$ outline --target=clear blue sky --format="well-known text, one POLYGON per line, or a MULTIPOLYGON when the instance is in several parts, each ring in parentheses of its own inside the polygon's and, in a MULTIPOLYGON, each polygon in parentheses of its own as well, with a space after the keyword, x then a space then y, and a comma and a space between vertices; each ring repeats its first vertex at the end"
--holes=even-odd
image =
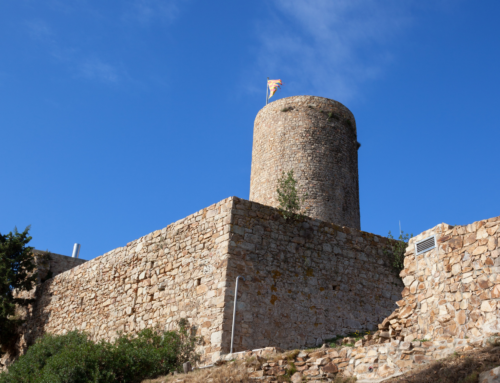
POLYGON ((362 230, 384 235, 398 231, 399 219, 405 231, 417 234, 439 223, 463 224, 500 215, 500 120, 500 2, 496 0, 469 1, 307 0, 230 1, 160 0, 94 1, 85 0, 11 0, 0 4, 0 202, 0 233, 31 224, 32 244, 37 248, 70 255, 73 243, 82 243, 81 258, 91 259, 232 195, 248 199, 253 125, 256 113, 265 105, 265 77, 280 78, 285 84, 276 98, 305 94, 333 98, 345 104, 356 116, 360 143, 359 162, 362 230))

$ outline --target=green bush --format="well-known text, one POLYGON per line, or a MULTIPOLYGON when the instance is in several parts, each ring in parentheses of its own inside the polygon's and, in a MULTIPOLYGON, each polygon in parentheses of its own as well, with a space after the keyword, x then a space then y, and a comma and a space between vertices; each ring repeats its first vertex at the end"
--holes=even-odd
POLYGON ((48 334, 39 339, 33 346, 10 367, 8 372, 0 374, 0 383, 83 383, 140 382, 145 379, 157 377, 182 368, 182 364, 190 359, 193 363, 197 360, 197 356, 194 352, 196 337, 190 335, 189 330, 184 323, 180 323, 180 331, 161 332, 156 330, 144 329, 137 336, 127 335, 122 335, 113 343, 102 341, 95 343, 89 339, 89 335, 85 333, 74 331, 64 335, 54 335, 48 334))
POLYGON ((409 239, 413 238, 413 234, 404 233, 402 230, 397 241, 392 235, 390 230, 387 237, 390 239, 388 248, 384 249, 384 253, 391 259, 393 268, 395 269, 398 274, 404 269, 404 264, 405 254, 409 239))
POLYGON ((301 197, 299 197, 299 192, 297 189, 297 181, 294 179, 293 170, 290 170, 287 174, 283 170, 281 176, 278 180, 278 186, 276 191, 278 195, 279 209, 282 215, 287 220, 292 219, 298 219, 302 217, 303 210, 302 206, 305 200, 308 196, 307 193, 301 197))

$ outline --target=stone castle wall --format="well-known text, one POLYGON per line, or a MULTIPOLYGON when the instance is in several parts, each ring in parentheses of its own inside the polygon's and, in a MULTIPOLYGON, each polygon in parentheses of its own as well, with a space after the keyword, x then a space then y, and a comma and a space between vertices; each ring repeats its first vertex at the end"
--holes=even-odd
POLYGON ((35 262, 37 266, 38 276, 38 284, 43 280, 49 276, 50 271, 53 277, 71 269, 86 262, 86 260, 49 252, 37 250, 32 250, 35 257, 35 262), (49 256, 45 257, 48 252, 49 256))
MULTIPOLYGON (((376 381, 401 374, 456 353, 461 353, 482 347, 498 340, 500 332, 500 216, 463 226, 453 226, 442 224, 424 232, 411 240, 406 252, 405 267, 401 274, 404 280, 403 299, 397 302, 399 307, 378 325, 379 329, 357 341, 353 338, 344 338, 343 343, 355 343, 354 346, 321 349, 313 351, 303 351, 296 356, 294 362, 300 378, 309 381, 320 381, 335 377, 332 373, 340 372, 345 376, 354 376, 364 381, 376 381), (437 238, 436 248, 417 255, 414 244, 433 235, 437 238)), ((274 359, 273 363, 266 363, 250 374, 256 377, 275 377, 284 374, 288 361, 284 355, 274 359)), ((273 350, 269 349, 239 354, 227 355, 226 359, 256 356, 273 350)), ((487 381, 494 381, 495 372, 487 381)), ((488 358, 489 350, 482 354, 488 358)))
MULTIPOLYGON (((344 374, 355 375, 360 379, 379 379, 405 372, 423 364, 431 363, 447 356, 487 345, 491 337, 498 339, 500 332, 500 216, 462 226, 452 226, 443 223, 411 239, 405 255, 404 269, 400 274, 404 282, 403 299, 397 302, 398 308, 380 323, 378 331, 359 340, 352 349, 342 349, 338 357, 334 351, 331 359, 344 374), (437 236, 437 247, 417 255, 414 244, 433 235, 437 236)), ((308 373, 321 377, 321 371, 313 371, 308 373)))
POLYGON ((262 347, 271 344, 286 347, 314 344, 322 339, 362 327, 372 327, 393 310, 403 287, 383 253, 385 238, 308 218, 301 222, 286 222, 275 208, 231 197, 159 230, 58 275, 36 288, 37 301, 31 309, 23 330, 25 343, 30 343, 46 331, 59 334, 75 329, 88 331, 94 339, 113 339, 119 330, 127 333, 154 326, 175 330, 177 320, 187 318, 204 340, 199 349, 204 361, 217 360, 221 354, 229 352, 235 278, 241 273, 247 280, 241 284, 236 324, 235 350, 262 347))
POLYGON ((344 226, 360 229, 360 222, 357 143, 356 123, 353 114, 343 105, 336 101, 316 96, 296 96, 281 99, 271 103, 260 110, 255 120, 252 159, 250 200, 274 207, 279 205, 276 192, 277 182, 283 171, 293 170, 301 195, 308 194, 304 204, 307 208, 305 215, 344 226))
POLYGON ((500 226, 500 216, 463 226, 452 226, 443 223, 411 239, 405 256, 405 267, 401 274, 405 287, 402 293, 404 299, 397 303, 399 307, 398 315, 402 321, 395 321, 391 331, 399 332, 406 341, 425 338, 441 340, 455 338, 463 339, 468 338, 475 339, 487 337, 493 333, 500 333, 500 250, 499 246, 500 226), (416 255, 414 243, 432 235, 436 235, 438 246, 430 251, 416 255))
POLYGON ((24 327, 24 341, 30 343, 44 332, 60 334, 74 329, 87 331, 95 339, 113 339, 118 331, 135 332, 146 327, 158 326, 164 329, 176 329, 178 319, 187 318, 203 338, 205 343, 202 349, 205 357, 214 352, 220 352, 226 289, 225 282, 231 199, 226 199, 170 225, 85 263, 57 276, 41 285, 36 292, 38 299, 32 310, 24 327))
POLYGON ((235 351, 272 346, 290 349, 321 344, 326 339, 362 329, 372 329, 394 310, 396 301, 400 300, 403 284, 392 268, 391 261, 384 253, 388 245, 387 239, 373 234, 308 218, 301 222, 285 222, 276 209, 253 202, 235 198, 230 230, 229 257, 227 276, 232 289, 237 275, 247 278, 245 282, 240 282, 235 337, 235 351))

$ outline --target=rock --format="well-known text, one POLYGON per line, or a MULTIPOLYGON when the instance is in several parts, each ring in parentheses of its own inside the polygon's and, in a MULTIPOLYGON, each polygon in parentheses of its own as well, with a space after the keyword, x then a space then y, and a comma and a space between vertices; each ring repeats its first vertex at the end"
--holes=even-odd
POLYGON ((326 352, 324 351, 317 351, 312 353, 308 354, 309 358, 320 358, 326 354, 326 352))
POLYGON ((188 361, 183 364, 183 369, 184 373, 188 373, 192 370, 192 366, 190 362, 188 361))
POLYGON ((410 306, 406 306, 398 315, 400 319, 403 319, 409 317, 413 312, 413 308, 410 306))
POLYGON ((483 301, 481 304, 481 311, 487 312, 491 312, 495 310, 495 302, 487 301, 483 301))
POLYGON ((466 318, 466 314, 465 310, 460 310, 457 314, 457 321, 459 325, 461 325, 465 324, 466 318))
POLYGON ((390 338, 390 336, 389 332, 387 332, 383 331, 385 332, 380 332, 379 336, 382 338, 390 338))
POLYGON ((301 383, 303 378, 303 374, 299 372, 295 372, 291 377, 291 382, 294 383, 301 383))
POLYGON ((263 370, 259 370, 257 371, 256 371, 249 373, 249 377, 252 378, 259 378, 264 376, 264 372, 263 370))
POLYGON ((409 342, 402 342, 400 345, 400 349, 403 350, 410 350, 412 346, 413 345, 409 342))
POLYGON ((316 365, 320 366, 328 364, 331 361, 330 358, 326 357, 327 358, 319 358, 313 363, 316 365))
POLYGON ((333 374, 337 373, 339 369, 338 369, 337 365, 332 362, 331 362, 326 365, 321 367, 321 372, 329 374, 327 373, 333 374))
POLYGON ((479 377, 479 383, 500 383, 500 367, 496 367, 488 371, 481 373, 479 377))
POLYGON ((377 373, 380 376, 378 377, 384 378, 394 374, 395 372, 395 370, 387 365, 388 364, 386 364, 379 367, 377 373))

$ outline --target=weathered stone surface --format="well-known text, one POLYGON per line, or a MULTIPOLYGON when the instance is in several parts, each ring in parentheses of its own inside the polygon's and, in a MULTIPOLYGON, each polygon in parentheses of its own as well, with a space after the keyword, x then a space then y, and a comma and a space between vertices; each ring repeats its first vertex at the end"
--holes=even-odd
POLYGON ((298 372, 295 372, 291 377, 291 382, 294 383, 301 383, 303 378, 303 377, 302 373, 298 372))
POLYGON ((478 382, 481 383, 500 383, 500 367, 496 367, 488 371, 486 371, 480 374, 478 382))
POLYGON ((386 364, 379 367, 377 373, 379 377, 384 378, 394 374, 395 373, 395 369, 390 367, 386 364))
POLYGON ((326 365, 321 367, 321 371, 324 373, 337 373, 339 369, 338 369, 337 365, 332 362, 326 365))
POLYGON ((269 104, 260 110, 255 120, 252 157, 250 200, 271 206, 278 206, 276 189, 278 179, 283 171, 293 170, 299 191, 307 196, 304 203, 307 216, 344 226, 360 229, 357 144, 356 124, 353 114, 343 105, 336 101, 321 97, 309 96, 295 96, 280 99, 269 104))
POLYGON ((205 343, 198 348, 204 362, 210 362, 229 350, 235 279, 242 274, 247 280, 240 280, 234 349, 238 351, 273 346, 289 349, 321 344, 323 339, 373 326, 393 311, 403 285, 390 266, 390 258, 383 253, 388 244, 385 238, 353 229, 307 218, 298 222, 284 220, 276 209, 253 202, 231 197, 170 225, 65 272, 39 286, 36 293, 39 298, 34 306, 30 308, 31 315, 25 327, 27 338, 34 339, 44 332, 61 333, 75 329, 86 330, 94 340, 113 339, 118 332, 135 333, 146 327, 177 328, 177 321, 187 317, 205 343))

